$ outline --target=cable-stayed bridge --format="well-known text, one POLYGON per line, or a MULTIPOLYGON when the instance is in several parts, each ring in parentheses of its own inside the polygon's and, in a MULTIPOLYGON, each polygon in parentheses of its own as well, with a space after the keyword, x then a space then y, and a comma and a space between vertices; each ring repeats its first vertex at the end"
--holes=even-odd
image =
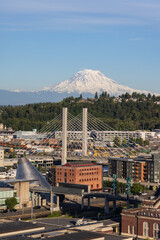
MULTIPOLYGON (((137 155, 144 150, 141 146, 137 150, 137 147, 133 139, 139 133, 135 131, 130 132, 128 131, 117 131, 112 128, 108 125, 92 115, 88 112, 87 108, 83 108, 83 112, 76 116, 69 113, 67 108, 63 108, 63 112, 56 117, 52 120, 46 123, 46 124, 43 128, 36 132, 35 136, 30 136, 27 141, 29 142, 30 146, 30 150, 31 154, 36 152, 38 155, 38 149, 44 150, 49 149, 52 153, 56 159, 62 159, 62 164, 64 164, 69 160, 75 160, 79 159, 86 160, 97 161, 101 163, 107 163, 108 157, 126 157, 132 155, 137 155), (114 141, 114 146, 109 146, 108 142, 112 142, 115 138, 119 139, 119 142, 124 143, 121 147, 118 141, 114 141), (35 140, 34 144, 32 147, 32 140, 35 140), (36 141, 38 145, 35 145, 36 141)), ((19 146, 22 149, 27 148, 27 144, 19 146)))

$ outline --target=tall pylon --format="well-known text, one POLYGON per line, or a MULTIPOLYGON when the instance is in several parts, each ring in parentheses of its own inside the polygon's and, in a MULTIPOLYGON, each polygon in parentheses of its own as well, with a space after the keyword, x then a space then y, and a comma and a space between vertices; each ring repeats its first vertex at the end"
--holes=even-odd
POLYGON ((67 114, 68 110, 67 108, 63 108, 63 114, 62 118, 63 116, 62 123, 62 160, 61 164, 64 165, 67 163, 67 158, 66 160, 67 156, 67 114))
POLYGON ((87 156, 87 142, 88 144, 87 137, 87 111, 88 109, 87 108, 83 108, 83 128, 82 132, 83 130, 82 139, 82 154, 83 156, 87 156))

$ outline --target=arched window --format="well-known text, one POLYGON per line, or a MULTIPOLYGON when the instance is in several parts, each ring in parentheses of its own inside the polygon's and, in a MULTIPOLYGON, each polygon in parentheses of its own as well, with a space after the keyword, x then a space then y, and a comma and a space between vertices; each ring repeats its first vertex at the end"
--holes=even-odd
POLYGON ((160 225, 156 223, 154 223, 153 226, 153 234, 154 238, 159 239, 160 237, 160 225))
POLYGON ((143 222, 143 236, 148 237, 149 235, 149 226, 148 222, 143 222))
POLYGON ((132 226, 128 225, 128 233, 131 234, 131 227, 132 226))

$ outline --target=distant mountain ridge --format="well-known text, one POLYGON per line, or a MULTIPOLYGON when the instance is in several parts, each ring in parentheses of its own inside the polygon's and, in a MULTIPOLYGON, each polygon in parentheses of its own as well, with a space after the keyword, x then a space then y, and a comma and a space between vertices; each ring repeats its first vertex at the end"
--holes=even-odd
MULTIPOLYGON (((29 92, 17 90, 14 91, 0 90, 0 105, 23 105, 32 103, 47 102, 58 102, 69 96, 78 97, 81 93, 84 98, 93 97, 96 92, 101 93, 102 91, 106 91, 108 93, 112 96, 118 96, 123 94, 127 92, 131 94, 134 92, 147 94, 150 93, 146 91, 136 90, 131 88, 120 84, 107 77, 99 71, 95 71, 90 69, 84 69, 86 70, 80 71, 75 74, 68 80, 63 81, 56 85, 57 86, 46 87, 41 91, 27 91, 29 92)), ((159 93, 155 95, 160 95, 159 93)))

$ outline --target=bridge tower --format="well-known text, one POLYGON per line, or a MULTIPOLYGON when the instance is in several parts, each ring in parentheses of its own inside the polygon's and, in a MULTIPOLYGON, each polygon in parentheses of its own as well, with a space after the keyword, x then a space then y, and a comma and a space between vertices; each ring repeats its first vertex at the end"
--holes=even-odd
POLYGON ((67 159, 66 161, 67 155, 67 114, 68 110, 67 108, 63 108, 63 112, 62 127, 62 160, 61 164, 64 165, 67 163, 67 159))
MULTIPOLYGON (((65 165, 67 162, 67 118, 68 110, 67 108, 63 108, 63 113, 62 117, 63 115, 62 122, 62 165, 65 165)), ((88 143, 87 138, 87 108, 83 108, 83 115, 82 132, 82 154, 83 156, 87 156, 87 141, 88 143)))
POLYGON ((87 111, 88 109, 87 108, 83 108, 83 122, 82 137, 82 154, 83 156, 87 156, 87 111))

